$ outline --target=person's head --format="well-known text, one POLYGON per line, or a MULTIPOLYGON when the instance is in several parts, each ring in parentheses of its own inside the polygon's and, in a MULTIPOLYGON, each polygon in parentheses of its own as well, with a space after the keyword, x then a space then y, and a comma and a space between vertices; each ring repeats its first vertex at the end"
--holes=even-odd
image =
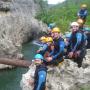
POLYGON ((47 40, 46 41, 49 47, 53 42, 53 41, 52 37, 47 37, 47 40))
POLYGON ((71 32, 77 32, 79 29, 79 24, 77 22, 73 22, 70 24, 71 32))
POLYGON ((56 24, 55 23, 51 23, 48 25, 48 29, 52 30, 55 26, 56 28, 56 24))
POLYGON ((52 32, 53 36, 52 34, 53 39, 58 39, 60 36, 60 29, 58 27, 54 27, 56 28, 53 28, 52 32))
POLYGON ((43 63, 44 57, 40 54, 36 54, 34 57, 34 62, 36 65, 41 64, 43 63))
POLYGON ((82 4, 81 7, 81 9, 86 9, 87 7, 87 5, 86 4, 82 4))
POLYGON ((43 36, 39 39, 42 43, 46 43, 46 38, 47 37, 43 36))
POLYGON ((82 19, 78 19, 77 22, 79 25, 79 27, 83 27, 84 21, 82 19))

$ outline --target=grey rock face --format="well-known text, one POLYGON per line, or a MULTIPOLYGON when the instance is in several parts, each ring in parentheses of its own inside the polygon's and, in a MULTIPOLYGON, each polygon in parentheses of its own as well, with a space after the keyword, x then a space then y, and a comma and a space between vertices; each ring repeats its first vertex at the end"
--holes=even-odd
POLYGON ((38 33, 42 31, 46 31, 47 26, 42 23, 42 22, 35 19, 34 17, 38 11, 39 10, 39 6, 33 2, 35 1, 33 0, 1 0, 0 3, 0 56, 7 57, 19 57, 16 55, 21 54, 22 43, 27 42, 29 39, 37 37, 38 33), (8 8, 8 11, 5 9, 8 8))
MULTIPOLYGON (((46 87, 47 89, 45 90, 81 90, 82 86, 86 87, 90 85, 90 59, 88 59, 88 55, 90 52, 89 52, 90 50, 88 50, 88 52, 86 56, 86 61, 87 61, 89 62, 85 62, 84 60, 83 65, 85 64, 89 64, 87 65, 89 66, 85 67, 78 68, 76 63, 69 59, 65 60, 61 65, 54 67, 50 67, 49 65, 47 75, 46 87)), ((29 75, 25 76, 27 77, 22 77, 21 84, 22 82, 22 90, 33 90, 28 88, 33 86, 29 86, 31 85, 29 84, 26 86, 25 85, 29 82, 25 81, 27 82, 23 84, 22 81, 23 79, 27 80, 25 79, 31 76, 29 75), (23 87, 24 85, 25 87, 23 87)), ((33 70, 34 71, 36 70, 31 67, 33 70)), ((28 73, 27 71, 26 75, 28 73)))
POLYGON ((63 64, 61 66, 55 67, 48 71, 47 82, 47 84, 48 90, 81 90, 82 85, 83 86, 87 86, 86 85, 88 86, 90 83, 89 84, 90 80, 90 58, 88 58, 88 56, 90 57, 88 54, 90 53, 89 51, 90 51, 89 49, 88 52, 86 56, 86 60, 84 60, 83 65, 81 68, 78 68, 76 63, 70 60, 65 60, 63 64), (87 65, 87 67, 82 67, 85 65, 87 65))

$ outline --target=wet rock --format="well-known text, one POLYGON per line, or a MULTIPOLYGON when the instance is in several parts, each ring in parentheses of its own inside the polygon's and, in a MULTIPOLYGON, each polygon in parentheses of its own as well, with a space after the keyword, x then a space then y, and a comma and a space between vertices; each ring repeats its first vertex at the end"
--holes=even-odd
MULTIPOLYGON (((88 63, 90 59, 88 58, 89 52, 90 50, 87 50, 86 61, 84 58, 85 62, 84 60, 83 65, 87 63, 88 65, 87 67, 83 67, 79 68, 78 67, 77 63, 73 62, 73 60, 67 59, 65 59, 63 63, 57 66, 53 66, 55 67, 48 66, 47 76, 46 85, 47 90, 81 90, 82 87, 86 88, 85 87, 89 86, 90 82, 90 63, 88 63)), ((24 89, 22 86, 23 90, 27 90, 25 89, 28 87, 24 87, 24 89)), ((29 86, 30 86, 29 84, 28 88, 29 86)), ((23 80, 23 77, 22 78, 23 80)), ((27 89, 28 90, 30 89, 27 89)))
POLYGON ((10 11, 10 2, 6 2, 10 0, 1 0, 0 3, 0 11, 4 11, 5 12, 10 11))

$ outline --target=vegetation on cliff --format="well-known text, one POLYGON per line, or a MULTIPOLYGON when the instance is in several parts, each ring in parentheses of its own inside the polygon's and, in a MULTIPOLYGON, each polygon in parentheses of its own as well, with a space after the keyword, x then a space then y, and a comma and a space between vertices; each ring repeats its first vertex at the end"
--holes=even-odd
POLYGON ((52 23, 50 22, 55 22, 57 26, 59 26, 61 28, 62 32, 64 32, 68 30, 69 28, 70 21, 71 22, 77 20, 77 13, 80 8, 81 4, 85 3, 86 5, 87 3, 88 9, 87 7, 88 11, 88 15, 86 24, 89 25, 90 25, 90 18, 89 13, 90 15, 89 9, 90 11, 90 5, 89 0, 66 0, 65 2, 52 6, 54 5, 48 5, 46 0, 45 1, 39 0, 46 3, 43 5, 43 3, 40 3, 41 6, 43 6, 42 12, 39 12, 36 17, 37 18, 40 20, 41 20, 47 24, 52 23))

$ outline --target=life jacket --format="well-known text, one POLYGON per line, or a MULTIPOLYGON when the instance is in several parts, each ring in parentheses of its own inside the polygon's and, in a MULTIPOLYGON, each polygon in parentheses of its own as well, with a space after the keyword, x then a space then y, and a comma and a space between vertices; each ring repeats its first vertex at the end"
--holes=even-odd
MULTIPOLYGON (((35 79, 34 85, 34 89, 32 90, 37 90, 37 87, 39 83, 38 81, 39 79, 38 73, 41 71, 45 71, 47 74, 47 68, 43 63, 42 65, 36 66, 35 74, 34 81, 35 79)), ((40 90, 45 90, 45 84, 46 80, 45 80, 40 87, 40 90)))
MULTIPOLYGON (((70 45, 71 49, 75 47, 74 46, 76 45, 77 40, 76 35, 78 32, 74 33, 72 33, 70 40, 70 45)), ((84 33, 79 31, 80 34, 81 32, 82 36, 81 42, 76 48, 76 50, 81 50, 83 47, 85 42, 84 37, 84 33)))
MULTIPOLYGON (((64 39, 60 37, 59 39, 55 40, 54 41, 54 53, 55 55, 58 51, 59 53, 60 48, 60 44, 59 46, 60 42, 60 41, 64 41, 64 39)), ((64 52, 61 52, 63 53, 58 56, 61 57, 62 57, 64 52)))

